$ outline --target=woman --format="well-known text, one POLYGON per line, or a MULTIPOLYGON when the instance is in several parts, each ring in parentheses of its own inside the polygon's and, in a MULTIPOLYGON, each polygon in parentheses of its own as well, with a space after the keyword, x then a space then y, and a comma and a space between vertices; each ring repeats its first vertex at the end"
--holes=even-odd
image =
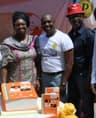
POLYGON ((29 16, 26 13, 22 12, 15 12, 12 17, 13 23, 14 32, 13 35, 5 39, 1 45, 1 52, 3 57, 2 64, 1 73, 2 71, 2 78, 3 82, 7 82, 22 81, 30 81, 34 86, 36 83, 36 72, 35 61, 34 61, 36 57, 36 52, 34 48, 34 37, 28 34, 28 28, 30 24, 29 16))

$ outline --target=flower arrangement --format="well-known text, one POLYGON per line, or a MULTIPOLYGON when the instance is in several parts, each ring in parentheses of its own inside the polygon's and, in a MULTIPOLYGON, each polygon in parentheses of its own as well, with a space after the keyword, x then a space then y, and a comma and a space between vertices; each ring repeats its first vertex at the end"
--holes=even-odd
POLYGON ((76 113, 76 109, 74 105, 71 103, 65 103, 63 107, 60 108, 60 118, 79 118, 74 114, 76 113))

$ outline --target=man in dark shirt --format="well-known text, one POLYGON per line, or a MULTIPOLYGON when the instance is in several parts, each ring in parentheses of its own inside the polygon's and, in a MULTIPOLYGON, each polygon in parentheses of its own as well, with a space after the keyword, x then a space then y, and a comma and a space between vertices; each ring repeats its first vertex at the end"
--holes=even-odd
POLYGON ((67 16, 72 27, 71 31, 69 32, 69 36, 70 36, 73 42, 74 46, 74 63, 72 73, 69 80, 68 86, 69 90, 68 94, 69 94, 68 98, 69 102, 71 102, 76 106, 77 110, 77 114, 79 118, 80 118, 81 112, 81 107, 84 114, 84 118, 93 118, 93 112, 92 95, 91 90, 89 86, 90 84, 90 71, 92 55, 93 45, 94 33, 92 33, 92 31, 83 24, 83 19, 84 11, 82 9, 81 5, 78 3, 73 4, 69 5, 68 10, 67 16), (82 104, 80 103, 82 100, 82 104))

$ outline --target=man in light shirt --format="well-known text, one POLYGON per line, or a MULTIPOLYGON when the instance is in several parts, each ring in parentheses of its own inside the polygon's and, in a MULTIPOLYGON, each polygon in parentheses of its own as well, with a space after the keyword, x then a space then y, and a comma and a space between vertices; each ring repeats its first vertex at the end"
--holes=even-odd
MULTIPOLYGON (((65 94, 63 90, 66 88, 66 84, 71 72, 73 63, 73 44, 70 38, 66 33, 62 32, 59 30, 55 28, 54 23, 54 19, 52 15, 50 14, 44 14, 41 19, 41 24, 44 31, 39 37, 37 41, 39 41, 39 46, 36 47, 39 47, 38 51, 39 51, 41 58, 41 67, 42 71, 41 78, 41 82, 42 92, 44 92, 45 88, 48 87, 60 87, 62 91, 63 91, 61 95, 63 95, 65 94)), ((62 101, 67 101, 63 99, 62 99, 62 101)))

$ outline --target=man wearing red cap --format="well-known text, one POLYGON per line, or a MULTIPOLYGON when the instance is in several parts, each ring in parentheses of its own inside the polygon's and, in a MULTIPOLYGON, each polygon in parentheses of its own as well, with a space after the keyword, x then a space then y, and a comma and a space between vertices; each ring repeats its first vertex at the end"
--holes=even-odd
POLYGON ((93 118, 93 111, 92 96, 93 98, 91 91, 90 86, 89 88, 90 82, 90 71, 92 55, 93 45, 94 34, 91 31, 91 30, 84 25, 83 20, 84 11, 82 9, 81 5, 79 3, 75 3, 68 6, 68 11, 67 16, 72 27, 71 31, 69 32, 69 36, 70 36, 73 42, 74 46, 74 63, 71 75, 69 81, 69 98, 68 96, 69 102, 71 102, 76 105, 77 110, 77 114, 79 118, 80 118, 81 111, 80 102, 82 99, 82 109, 84 113, 84 118, 93 118), (76 94, 75 92, 76 90, 76 94))

